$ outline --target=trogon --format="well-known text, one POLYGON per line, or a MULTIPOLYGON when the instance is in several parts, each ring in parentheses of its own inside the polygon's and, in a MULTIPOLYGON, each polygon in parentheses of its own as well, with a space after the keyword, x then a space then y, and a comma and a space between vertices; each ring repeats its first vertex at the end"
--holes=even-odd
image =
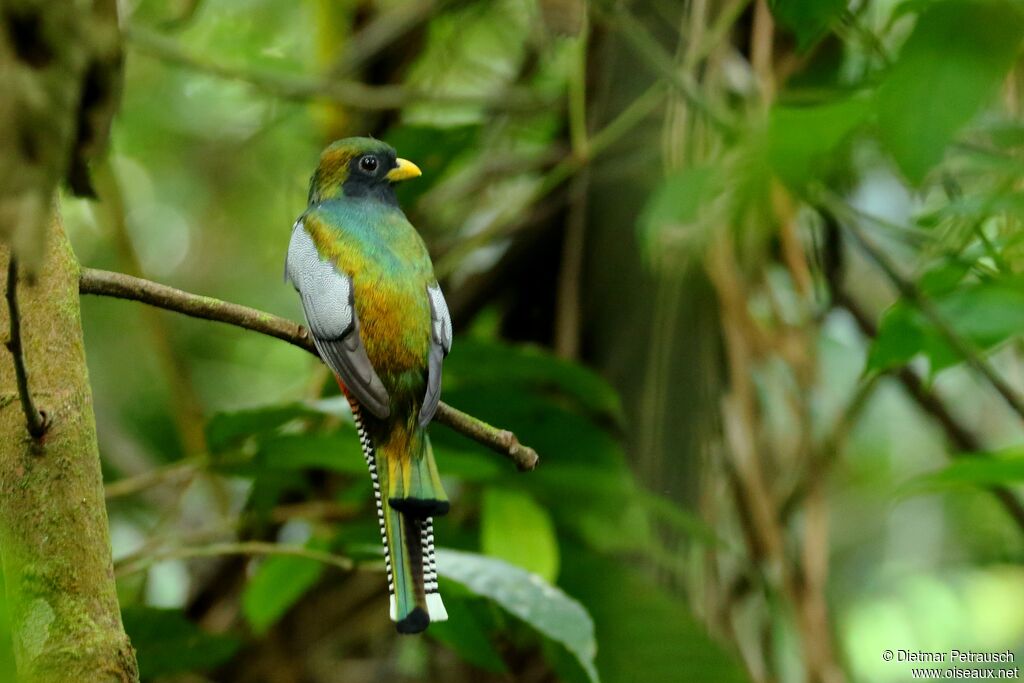
POLYGON ((426 430, 439 404, 443 360, 452 348, 452 322, 425 244, 398 204, 393 184, 422 174, 414 163, 398 158, 391 146, 371 138, 348 138, 334 142, 323 151, 310 184, 307 208, 293 225, 284 274, 299 293, 309 331, 322 359, 330 367, 348 401, 372 480, 385 554, 391 616, 400 634, 425 631, 430 622, 448 619, 437 585, 432 518, 446 513, 449 507, 426 430))

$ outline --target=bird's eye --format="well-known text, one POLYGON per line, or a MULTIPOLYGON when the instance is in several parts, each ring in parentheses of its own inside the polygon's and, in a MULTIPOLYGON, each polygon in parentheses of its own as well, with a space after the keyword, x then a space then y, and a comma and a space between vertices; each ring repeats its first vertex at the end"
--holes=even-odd
POLYGON ((359 164, 361 169, 369 173, 372 173, 376 171, 378 167, 378 160, 373 155, 368 155, 361 158, 359 164))

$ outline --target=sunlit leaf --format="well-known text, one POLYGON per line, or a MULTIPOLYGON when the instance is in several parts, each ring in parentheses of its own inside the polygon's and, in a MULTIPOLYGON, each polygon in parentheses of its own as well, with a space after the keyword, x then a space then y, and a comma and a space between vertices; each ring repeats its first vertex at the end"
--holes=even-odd
POLYGON ((190 621, 178 610, 161 609, 139 606, 122 609, 122 617, 126 631, 137 654, 140 675, 144 679, 180 673, 209 670, 231 659, 240 646, 240 640, 231 636, 206 633, 190 621))
POLYGON ((947 145, 957 132, 995 92, 1018 51, 1024 30, 1024 21, 1018 11, 1007 2, 966 2, 947 0, 929 4, 922 12, 912 33, 904 45, 894 66, 878 90, 877 105, 880 134, 883 142, 911 182, 919 183, 930 169, 942 159, 947 145))
POLYGON ((489 488, 484 492, 481 515, 481 546, 484 553, 503 560, 534 573, 549 582, 553 582, 557 577, 559 562, 558 546, 554 527, 548 513, 527 494, 512 490, 497 488, 489 488))
POLYGON ((438 567, 441 575, 461 584, 476 594, 487 597, 546 637, 562 645, 574 656, 593 682, 599 681, 594 663, 597 647, 594 637, 594 625, 586 610, 577 602, 559 589, 547 583, 537 576, 503 561, 469 553, 445 549, 438 551, 438 567))

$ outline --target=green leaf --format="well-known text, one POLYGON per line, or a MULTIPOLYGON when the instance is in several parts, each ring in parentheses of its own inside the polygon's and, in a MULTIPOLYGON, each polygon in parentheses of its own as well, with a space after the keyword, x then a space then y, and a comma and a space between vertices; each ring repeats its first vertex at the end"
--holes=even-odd
POLYGON ((137 653, 140 676, 144 679, 196 671, 206 671, 226 662, 232 658, 240 645, 240 641, 232 636, 208 634, 184 617, 180 610, 162 609, 138 606, 122 609, 122 617, 125 629, 137 653))
POLYGON ((282 616, 310 589, 317 583, 325 568, 323 564, 314 560, 304 558, 287 556, 272 556, 265 559, 247 582, 242 597, 243 613, 257 634, 262 634, 282 616))
POLYGON ((816 106, 801 107, 787 106, 774 106, 770 116, 768 134, 768 153, 773 169, 787 183, 799 186, 814 178, 821 178, 836 166, 837 150, 856 128, 864 122, 870 110, 870 102, 861 98, 850 98, 816 106))
POLYGON ((1007 2, 976 2, 949 0, 930 4, 923 10, 911 35, 905 43, 897 61, 877 92, 877 108, 881 139, 909 180, 919 184, 931 168, 942 159, 947 145, 954 136, 994 94, 1017 54, 1024 28, 1021 15, 1007 2))
POLYGON ((487 597, 546 637, 564 646, 576 659, 592 681, 596 683, 599 679, 594 663, 597 647, 594 637, 594 625, 586 610, 577 602, 559 589, 548 584, 539 577, 503 561, 474 554, 445 549, 437 552, 438 567, 441 575, 461 584, 476 594, 487 597))
POLYGON ((559 562, 558 546, 553 524, 546 510, 540 506, 527 494, 506 489, 490 488, 484 492, 481 517, 481 545, 484 553, 503 560, 534 573, 549 582, 554 582, 557 577, 559 562))
POLYGON ((1024 483, 1024 452, 1017 449, 1001 454, 969 454, 941 469, 912 478, 900 487, 900 493, 907 496, 938 492, 951 489, 995 486, 1000 485, 1015 485, 1024 483))
MULTIPOLYGON (((982 350, 988 350, 1024 332, 1024 281, 1016 279, 1000 279, 963 286, 932 299, 940 316, 958 334, 982 350)), ((950 346, 943 335, 917 310, 906 302, 900 301, 889 308, 883 316, 878 335, 872 345, 868 361, 868 370, 879 370, 902 365, 920 353, 930 360, 932 373, 963 361, 962 356, 950 346)))
POLYGON ((776 20, 796 35, 799 49, 804 50, 821 38, 846 7, 848 0, 771 0, 770 7, 776 20))
POLYGON ((640 571, 625 562, 598 557, 579 548, 563 547, 562 583, 573 587, 575 594, 592 614, 601 646, 595 662, 605 683, 676 683, 680 681, 712 681, 716 683, 737 683, 749 681, 738 661, 712 639, 695 619, 683 601, 657 585, 640 571), (671 644, 671 656, 666 656, 666 644, 671 644))

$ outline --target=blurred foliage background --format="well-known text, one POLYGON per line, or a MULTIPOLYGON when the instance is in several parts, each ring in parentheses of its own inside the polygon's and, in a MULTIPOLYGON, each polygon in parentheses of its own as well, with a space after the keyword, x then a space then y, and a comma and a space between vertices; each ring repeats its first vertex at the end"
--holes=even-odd
POLYGON ((419 638, 398 637, 388 621, 370 486, 347 409, 316 359, 274 339, 110 299, 83 298, 83 314, 124 620, 147 681, 773 681, 908 681, 909 665, 882 661, 883 649, 1024 651, 1024 445, 1022 128, 1024 4, 1009 0, 302 0, 122 0, 126 82, 108 157, 92 170, 99 201, 62 197, 61 210, 80 261, 302 320, 296 295, 281 279, 285 245, 321 148, 339 136, 372 133, 421 166, 424 177, 400 187, 400 201, 431 247, 458 335, 445 369, 444 400, 517 435, 541 453, 541 467, 528 475, 441 425, 431 430, 453 511, 436 524, 448 621, 419 638), (248 543, 309 552, 247 554, 248 543), (358 562, 355 572, 322 561, 326 553, 358 562))

